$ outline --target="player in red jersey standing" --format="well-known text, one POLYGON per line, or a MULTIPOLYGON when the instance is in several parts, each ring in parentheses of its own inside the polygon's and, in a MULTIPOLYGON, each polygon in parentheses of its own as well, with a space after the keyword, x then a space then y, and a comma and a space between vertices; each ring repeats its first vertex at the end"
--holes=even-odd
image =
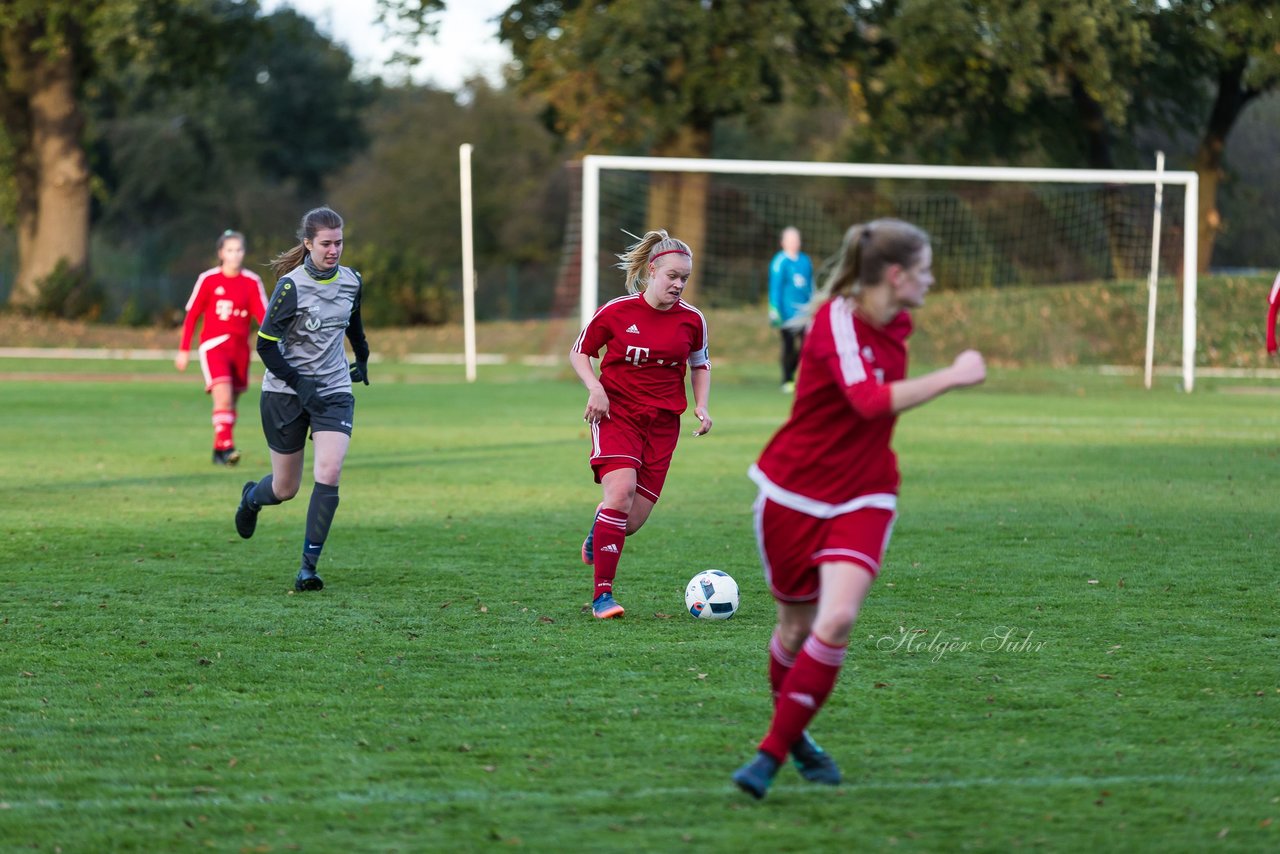
POLYGON ((852 626, 880 568, 895 517, 899 472, 890 441, 897 414, 927 402, 952 389, 979 384, 986 376, 981 354, 967 349, 947 368, 906 380, 906 340, 912 328, 909 309, 920 307, 933 280, 929 238, 920 228, 899 220, 883 219, 852 227, 845 235, 839 263, 820 296, 803 349, 796 396, 790 417, 770 441, 749 474, 760 488, 755 510, 755 529, 766 580, 777 602, 778 621, 770 643, 769 677, 774 698, 773 720, 755 758, 732 774, 735 784, 758 799, 764 797, 777 770, 790 752, 805 779, 835 785, 842 779, 836 763, 809 738, 806 728, 832 691, 844 659, 852 626))
POLYGON ((600 308, 573 345, 569 360, 589 392, 583 419, 590 425, 592 444, 590 463, 597 483, 602 484, 603 498, 582 549, 583 562, 594 565, 593 615, 601 620, 621 616, 625 611, 613 598, 613 583, 626 536, 641 529, 659 498, 679 435, 680 415, 686 409, 685 374, 688 366, 699 426, 693 435, 702 436, 713 427, 708 408, 710 377, 707 324, 701 312, 680 298, 692 271, 692 254, 688 245, 661 230, 649 232, 620 256, 618 267, 626 271, 627 295, 613 300, 600 308), (590 362, 604 349, 598 379, 590 362))
POLYGON ((1278 273, 1274 281, 1269 294, 1269 307, 1266 328, 1266 350, 1269 355, 1275 355, 1278 349, 1276 328, 1277 316, 1280 312, 1280 273, 1278 273))
POLYGON ((185 371, 189 362, 189 350, 197 319, 204 316, 198 353, 207 391, 212 396, 214 437, 213 463, 223 465, 234 465, 241 459, 233 438, 237 398, 248 388, 250 317, 260 325, 266 311, 266 297, 262 280, 255 274, 242 268, 245 251, 244 234, 228 229, 218 239, 217 248, 220 266, 201 273, 186 305, 186 315, 175 366, 180 371, 185 371))

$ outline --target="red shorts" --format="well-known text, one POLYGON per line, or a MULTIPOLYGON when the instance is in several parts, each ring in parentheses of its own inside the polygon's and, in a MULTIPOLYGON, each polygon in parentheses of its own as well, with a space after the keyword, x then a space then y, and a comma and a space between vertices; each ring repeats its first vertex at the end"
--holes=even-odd
POLYGON ((246 341, 231 341, 229 335, 220 335, 202 342, 199 347, 199 359, 206 386, 206 392, 210 391, 215 384, 227 382, 231 383, 234 393, 242 393, 248 388, 248 371, 250 359, 250 351, 246 341))
POLYGON ((847 561, 863 566, 873 577, 878 575, 896 516, 895 510, 867 507, 827 519, 815 517, 789 508, 768 499, 762 493, 754 505, 755 528, 765 579, 774 597, 783 602, 808 602, 818 598, 820 584, 819 565, 824 562, 847 561))
POLYGON ((615 404, 611 405, 608 417, 598 424, 591 425, 592 448, 590 460, 597 484, 610 471, 627 468, 636 469, 637 493, 656 503, 659 498, 679 436, 680 416, 670 411, 653 407, 646 407, 638 411, 629 410, 615 404))

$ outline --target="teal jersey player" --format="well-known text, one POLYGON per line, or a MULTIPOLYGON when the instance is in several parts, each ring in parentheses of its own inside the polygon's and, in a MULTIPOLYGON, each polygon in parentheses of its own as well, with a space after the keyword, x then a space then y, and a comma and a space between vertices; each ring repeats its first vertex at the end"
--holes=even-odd
POLYGON ((814 271, 810 257, 801 251, 801 234, 794 226, 783 230, 780 238, 781 250, 774 256, 770 266, 769 293, 769 310, 771 325, 780 330, 782 388, 787 394, 793 390, 804 334, 794 321, 803 314, 812 299, 814 271))

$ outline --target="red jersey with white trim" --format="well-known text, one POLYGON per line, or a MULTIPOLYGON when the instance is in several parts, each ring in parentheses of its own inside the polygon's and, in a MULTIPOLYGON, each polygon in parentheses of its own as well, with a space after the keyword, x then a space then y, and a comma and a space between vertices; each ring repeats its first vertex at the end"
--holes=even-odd
POLYGON ((603 347, 605 351, 601 361, 600 380, 609 398, 631 408, 650 406, 680 414, 687 408, 685 381, 686 368, 710 370, 707 325, 701 311, 681 300, 667 310, 654 309, 640 293, 613 299, 600 308, 573 345, 572 351, 595 358, 603 347))
POLYGON ((237 276, 229 277, 223 274, 220 268, 212 268, 199 276, 186 306, 186 316, 179 350, 189 350, 197 317, 204 316, 200 338, 201 342, 220 336, 227 336, 227 340, 248 345, 251 330, 250 317, 260 325, 265 314, 267 301, 262 279, 251 271, 243 270, 237 276))
POLYGON ((905 377, 907 364, 906 340, 912 329, 911 317, 904 310, 883 328, 874 327, 855 312, 853 301, 840 296, 819 307, 804 341, 793 408, 789 418, 767 445, 750 474, 768 498, 811 515, 829 517, 861 507, 868 496, 883 497, 885 504, 892 504, 900 483, 896 457, 890 446, 897 415, 891 412, 888 385, 905 377))
POLYGON ((1275 354, 1278 348, 1276 328, 1277 316, 1280 311, 1280 273, 1278 273, 1272 286, 1269 297, 1269 306, 1266 333, 1266 349, 1269 354, 1275 354))

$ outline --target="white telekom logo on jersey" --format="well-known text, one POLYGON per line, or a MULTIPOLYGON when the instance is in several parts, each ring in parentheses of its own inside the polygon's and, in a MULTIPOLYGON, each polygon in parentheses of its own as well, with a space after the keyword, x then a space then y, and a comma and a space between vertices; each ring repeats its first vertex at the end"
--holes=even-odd
POLYGON ((646 363, 651 349, 647 347, 627 346, 624 361, 637 366, 646 363))
POLYGON ((215 302, 215 314, 223 321, 227 321, 233 315, 234 305, 234 301, 227 299, 220 299, 215 302))

